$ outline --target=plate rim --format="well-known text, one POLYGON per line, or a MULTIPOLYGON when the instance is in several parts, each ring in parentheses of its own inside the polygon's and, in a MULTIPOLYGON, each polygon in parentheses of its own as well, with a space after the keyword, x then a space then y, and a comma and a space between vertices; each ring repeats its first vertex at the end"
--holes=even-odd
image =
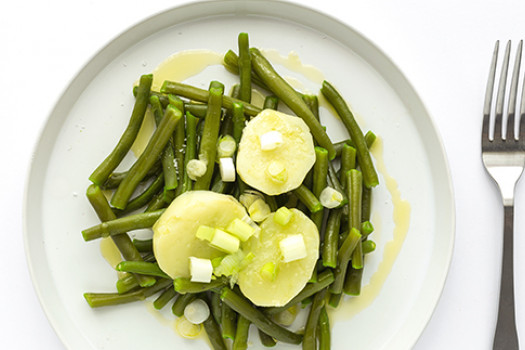
MULTIPOLYGON (((39 149, 46 140, 47 131, 61 108, 74 105, 74 101, 68 103, 67 98, 74 88, 80 88, 79 96, 87 84, 81 82, 84 75, 91 75, 91 71, 99 72, 110 59, 100 59, 115 47, 121 45, 121 41, 129 41, 133 32, 141 31, 141 41, 160 30, 186 21, 173 21, 170 25, 154 26, 155 30, 149 29, 146 34, 142 32, 143 28, 157 19, 182 10, 200 13, 199 9, 213 7, 217 8, 229 6, 237 9, 236 14, 240 15, 261 14, 255 8, 261 9, 270 2, 275 5, 308 13, 313 16, 322 17, 353 33, 373 50, 380 54, 380 58, 390 64, 393 71, 403 82, 427 115, 426 121, 429 125, 439 149, 443 171, 446 175, 447 193, 443 195, 449 199, 449 210, 448 214, 450 235, 447 246, 446 254, 442 254, 446 266, 441 269, 441 273, 436 283, 439 287, 433 293, 431 306, 419 324, 418 335, 406 343, 408 349, 414 346, 429 323, 441 298, 451 266, 455 240, 456 228, 456 212, 455 197, 451 172, 446 150, 434 119, 411 82, 395 62, 376 45, 359 31, 335 17, 318 10, 297 3, 277 0, 206 0, 204 1, 188 2, 167 8, 145 17, 117 34, 87 59, 81 67, 66 84, 38 131, 38 136, 33 146, 25 179, 22 214, 22 228, 24 249, 29 272, 35 292, 46 317, 55 333, 66 348, 74 348, 64 333, 59 324, 56 317, 45 302, 42 287, 37 276, 37 268, 30 253, 33 245, 30 241, 30 236, 28 215, 33 197, 31 192, 34 172, 38 161, 42 162, 42 155, 39 149), (104 64, 96 63, 102 60, 104 64)), ((298 19, 297 15, 287 15, 285 10, 277 17, 275 9, 273 14, 264 13, 263 15, 275 17, 303 25, 298 19)), ((197 15, 190 19, 220 16, 224 13, 217 14, 197 15)), ((317 30, 323 30, 314 26, 309 26, 317 30)), ((44 155, 45 159, 49 160, 49 155, 44 155)), ((109 55, 114 58, 117 54, 109 55)))

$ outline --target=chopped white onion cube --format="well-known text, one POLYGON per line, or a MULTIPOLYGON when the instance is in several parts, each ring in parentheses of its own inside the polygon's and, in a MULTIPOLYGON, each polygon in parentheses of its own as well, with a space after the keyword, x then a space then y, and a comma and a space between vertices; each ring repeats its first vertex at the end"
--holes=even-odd
POLYGON ((205 161, 197 159, 191 159, 186 166, 186 171, 190 179, 194 180, 194 181, 205 174, 207 169, 207 164, 205 161))
POLYGON ((235 166, 233 160, 233 158, 229 157, 227 158, 221 158, 219 159, 219 163, 221 178, 223 182, 234 182, 236 177, 236 173, 235 166))
POLYGON ((210 311, 207 303, 203 299, 198 298, 192 302, 187 305, 184 310, 184 317, 190 322, 194 324, 200 324, 207 320, 210 314, 210 311))
POLYGON ((328 186, 321 192, 319 199, 322 205, 326 208, 333 208, 337 207, 342 203, 343 199, 343 195, 338 191, 333 188, 328 186))
POLYGON ((190 269, 191 281, 194 282, 207 283, 211 282, 212 275, 213 271, 213 267, 211 261, 212 260, 193 257, 189 257, 190 261, 189 265, 190 269))
POLYGON ((290 235, 279 242, 281 252, 284 262, 289 262, 301 259, 307 256, 306 246, 305 245, 303 236, 300 234, 294 234, 290 235))
POLYGON ((268 151, 276 149, 278 147, 283 144, 283 141, 282 134, 278 131, 273 130, 266 133, 260 136, 260 141, 261 149, 264 151, 268 151))

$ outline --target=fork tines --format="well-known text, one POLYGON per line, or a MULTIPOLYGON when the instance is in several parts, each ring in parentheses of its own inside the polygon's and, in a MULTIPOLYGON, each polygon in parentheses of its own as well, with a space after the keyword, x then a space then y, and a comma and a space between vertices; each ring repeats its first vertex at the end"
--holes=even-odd
POLYGON ((520 40, 516 53, 510 87, 507 87, 507 79, 511 46, 510 39, 507 43, 502 63, 494 112, 495 113, 491 113, 493 108, 492 103, 498 56, 499 41, 496 41, 487 85, 485 98, 482 137, 484 142, 512 140, 519 140, 523 141, 525 138, 525 108, 525 79, 523 79, 521 93, 519 119, 519 134, 515 133, 516 127, 515 123, 516 107, 516 103, 518 92, 520 65, 521 63, 523 40, 520 40), (509 94, 507 108, 504 112, 504 101, 507 90, 509 94), (506 127, 503 126, 506 121, 506 127))

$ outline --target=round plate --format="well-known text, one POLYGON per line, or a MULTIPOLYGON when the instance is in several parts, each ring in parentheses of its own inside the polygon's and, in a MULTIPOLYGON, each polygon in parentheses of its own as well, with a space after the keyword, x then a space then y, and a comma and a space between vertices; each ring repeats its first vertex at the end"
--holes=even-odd
MULTIPOLYGON (((349 340, 355 349, 408 349, 412 347, 428 322, 441 293, 451 258, 454 234, 454 208, 450 177, 442 145, 426 109, 405 77, 382 52, 357 32, 330 17, 297 5, 279 2, 234 0, 195 3, 175 8, 152 17, 129 29, 106 46, 82 69, 65 91, 52 112, 37 144, 27 184, 24 219, 27 256, 36 290, 52 325, 67 348, 76 350, 91 349, 179 348, 192 349, 206 348, 205 341, 182 339, 173 329, 174 319, 169 310, 162 312, 153 311, 149 301, 92 310, 82 297, 85 291, 114 291, 115 273, 101 257, 98 242, 83 242, 80 231, 97 223, 97 219, 84 195, 90 173, 114 146, 127 122, 133 103, 131 87, 141 74, 149 73, 168 56, 181 50, 204 49, 222 53, 237 47, 237 36, 240 31, 249 32, 251 45, 264 49, 273 49, 285 55, 292 51, 298 54, 303 63, 318 68, 326 79, 339 89, 357 116, 363 130, 372 130, 379 136, 382 150, 375 150, 382 184, 374 190, 373 219, 377 229, 372 235, 379 248, 367 257, 362 296, 344 302, 344 307, 332 314, 333 349, 346 349, 349 340), (408 204, 408 228, 404 234, 402 218, 398 223, 400 203, 408 204)), ((204 88, 211 79, 221 80, 229 87, 236 78, 221 67, 213 67, 196 79, 204 88)), ((339 121, 323 112, 322 120, 335 142, 346 137, 339 121)), ((253 349, 263 348, 253 334, 251 340, 253 349)), ((279 343, 282 349, 298 347, 279 343)), ((321 87, 310 82, 315 90, 321 87)))

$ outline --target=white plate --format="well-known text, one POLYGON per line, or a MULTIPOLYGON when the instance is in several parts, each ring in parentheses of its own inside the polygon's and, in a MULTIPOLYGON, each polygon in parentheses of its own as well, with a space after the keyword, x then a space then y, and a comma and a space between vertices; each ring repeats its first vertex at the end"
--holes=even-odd
MULTIPOLYGON (((317 67, 341 92, 359 117, 364 130, 371 129, 382 138, 385 172, 380 175, 382 183, 376 191, 374 206, 377 231, 373 234, 379 249, 367 258, 366 285, 382 262, 394 229, 391 196, 385 185, 385 175, 397 180, 401 197, 411 204, 409 231, 393 264, 386 266, 390 272, 376 295, 365 296, 368 306, 351 317, 346 312, 333 326, 333 349, 346 349, 348 340, 357 349, 408 349, 415 343, 429 319, 441 293, 450 262, 454 235, 454 205, 448 168, 442 145, 426 109, 405 77, 382 52, 357 32, 330 17, 293 4, 262 1, 213 1, 182 6, 152 17, 129 29, 100 51, 81 71, 66 90, 49 117, 36 148, 27 186, 24 223, 27 255, 36 290, 52 325, 68 349, 140 349, 207 348, 202 340, 194 341, 181 339, 173 330, 173 319, 168 312, 158 313, 149 310, 145 302, 94 310, 89 308, 81 295, 87 291, 113 291, 115 275, 101 257, 96 242, 83 242, 80 231, 96 223, 97 219, 84 196, 88 176, 114 145, 127 122, 133 102, 131 86, 141 74, 148 73, 165 58, 178 51, 190 49, 205 49, 222 52, 235 47, 239 31, 249 32, 251 45, 266 49, 275 49, 284 54, 295 51, 304 63, 317 67)), ((335 119, 324 119, 334 140, 344 137, 335 119)), ((222 74, 227 85, 233 81, 232 75, 222 74)), ((262 348, 254 336, 253 349, 262 348)), ((280 343, 280 348, 298 348, 280 343)))

